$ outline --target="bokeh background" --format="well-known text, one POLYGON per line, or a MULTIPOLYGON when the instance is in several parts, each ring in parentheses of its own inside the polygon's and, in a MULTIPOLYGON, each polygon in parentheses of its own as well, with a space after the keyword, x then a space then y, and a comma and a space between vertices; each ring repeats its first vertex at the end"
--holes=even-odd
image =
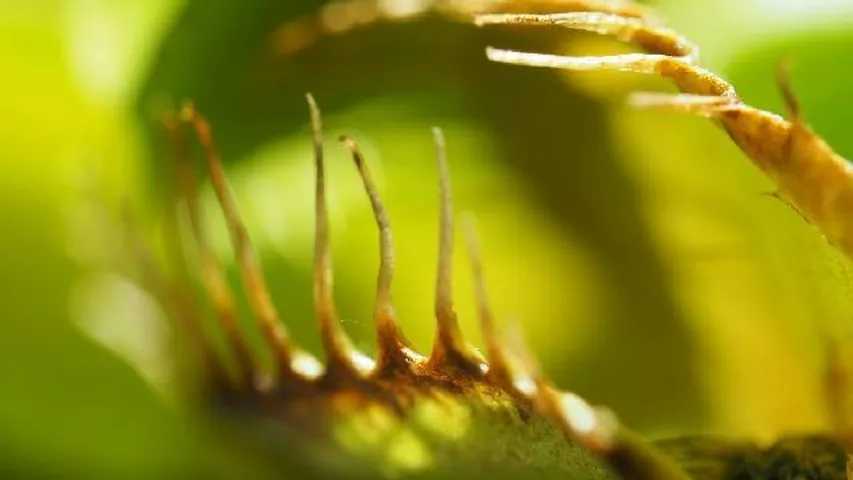
MULTIPOLYGON (((849 266, 790 208, 770 195, 773 187, 710 121, 674 115, 633 111, 623 106, 626 93, 639 89, 672 90, 662 81, 625 74, 573 74, 488 64, 482 53, 486 44, 581 54, 625 51, 627 47, 599 37, 555 31, 481 30, 435 17, 360 28, 291 51, 282 44, 281 27, 318 9, 318 1, 72 0, 8 0, 0 4, 0 166, 0 313, 0 476, 7 478, 235 478, 274 478, 275 470, 264 458, 200 423, 174 372, 187 352, 173 342, 173 328, 162 308, 132 274, 121 212, 128 211, 151 246, 160 247, 172 184, 168 152, 158 120, 161 113, 190 98, 211 118, 233 185, 285 322, 301 344, 321 355, 311 308, 312 168, 304 92, 313 91, 326 115, 337 298, 346 327, 362 350, 374 351, 371 311, 378 254, 369 205, 353 167, 334 138, 348 132, 361 143, 389 209, 399 255, 394 294, 403 327, 420 351, 430 350, 437 227, 437 186, 429 126, 440 125, 447 134, 458 211, 473 211, 482 237, 488 282, 501 322, 520 325, 528 344, 557 383, 614 409, 624 421, 652 437, 712 432, 767 441, 782 434, 831 428, 824 383, 828 345, 848 343, 853 326, 849 266)), ((734 82, 747 103, 781 112, 773 78, 776 62, 789 57, 808 121, 844 156, 853 157, 853 94, 848 87, 853 65, 853 3, 842 0, 660 0, 653 5, 669 23, 701 45, 705 63, 734 82)), ((455 290, 465 334, 480 344, 461 241, 455 290)), ((209 189, 202 194, 213 244, 237 284, 230 248, 209 189)))

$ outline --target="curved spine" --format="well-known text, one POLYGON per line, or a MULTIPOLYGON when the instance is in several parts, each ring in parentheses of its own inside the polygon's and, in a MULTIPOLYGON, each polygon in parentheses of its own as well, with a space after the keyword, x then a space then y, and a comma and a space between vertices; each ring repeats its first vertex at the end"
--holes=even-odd
POLYGON ((321 373, 320 364, 308 354, 296 348, 292 343, 271 299, 262 270, 257 262, 247 231, 238 213, 235 200, 231 194, 218 152, 213 142, 211 128, 206 119, 199 114, 191 104, 186 104, 182 111, 182 118, 193 126, 198 140, 205 152, 210 179, 227 224, 231 240, 240 269, 242 279, 251 308, 269 346, 273 352, 280 376, 286 379, 305 380, 315 378, 321 373))
POLYGON ((395 260, 392 230, 388 216, 363 156, 356 142, 350 136, 341 136, 340 140, 350 152, 369 199, 379 233, 380 261, 374 310, 374 319, 376 323, 378 349, 376 375, 381 377, 397 373, 401 370, 405 372, 410 371, 412 367, 423 363, 425 358, 413 350, 399 328, 391 297, 391 286, 394 272, 395 260))
POLYGON ((213 305, 216 316, 236 361, 242 382, 254 382, 258 369, 255 359, 239 328, 233 293, 227 281, 221 264, 209 246, 201 221, 197 180, 194 170, 189 158, 185 135, 177 119, 171 118, 164 123, 174 145, 176 172, 178 179, 180 200, 186 208, 186 214, 201 270, 201 280, 208 297, 213 305))
POLYGON ((323 148, 322 121, 319 109, 312 95, 306 93, 306 99, 309 106, 312 129, 315 165, 315 248, 314 271, 314 293, 315 315, 319 323, 322 341, 327 355, 326 376, 329 381, 335 381, 339 377, 351 379, 365 377, 370 374, 375 366, 373 360, 354 349, 348 336, 342 327, 338 318, 333 296, 333 271, 330 246, 328 213, 326 201, 325 168, 323 148))
POLYGON ((433 134, 436 150, 436 159, 439 181, 439 230, 438 255, 435 297, 436 335, 429 363, 432 368, 440 370, 452 367, 461 369, 469 373, 482 375, 487 372, 488 366, 478 353, 469 346, 463 338, 453 306, 453 284, 452 280, 454 229, 453 205, 445 138, 441 129, 434 127, 433 134))

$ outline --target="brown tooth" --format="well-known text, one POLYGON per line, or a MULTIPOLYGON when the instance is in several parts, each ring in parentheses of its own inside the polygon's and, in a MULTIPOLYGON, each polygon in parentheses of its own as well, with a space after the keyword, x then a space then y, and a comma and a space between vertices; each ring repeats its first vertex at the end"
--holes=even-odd
POLYGON ((801 121, 801 111, 800 102, 791 85, 790 74, 790 60, 787 59, 780 62, 777 66, 776 77, 778 86, 783 98, 787 112, 788 117, 792 122, 801 121))
POLYGON ((329 225, 325 191, 325 170, 322 131, 322 121, 320 111, 311 93, 305 95, 309 106, 313 139, 316 174, 315 193, 315 250, 314 273, 314 292, 315 314, 319 322, 323 345, 327 355, 327 376, 330 381, 334 381, 365 377, 373 371, 376 362, 355 349, 339 322, 333 298, 333 272, 329 236, 329 225))
POLYGON ((437 328, 435 343, 429 361, 431 367, 438 370, 446 368, 461 370, 474 375, 481 376, 487 372, 488 367, 483 358, 466 343, 462 335, 453 306, 452 293, 453 227, 453 210, 450 177, 447 160, 445 139, 441 129, 434 127, 433 134, 437 152, 436 156, 439 176, 440 202, 439 247, 435 305, 437 328))
POLYGON ((239 329, 233 294, 225 278, 222 266, 210 248, 200 221, 200 208, 198 202, 197 179, 188 155, 186 139, 180 125, 171 121, 167 126, 175 148, 175 160, 180 194, 186 208, 192 236, 196 246, 201 264, 203 285, 214 307, 217 317, 235 357, 242 380, 247 384, 251 385, 257 373, 256 364, 252 354, 239 329))
POLYGON ((513 13, 477 15, 474 22, 479 26, 492 25, 560 26, 571 29, 612 36, 626 42, 630 42, 650 52, 682 60, 687 63, 693 63, 698 60, 699 51, 698 47, 677 33, 669 29, 649 24, 641 19, 600 12, 570 12, 566 13, 540 14, 513 13))
POLYGON ((488 6, 478 5, 482 2, 470 2, 477 10, 464 9, 465 2, 460 2, 465 12, 474 15, 483 13, 500 11, 509 12, 524 12, 551 11, 557 8, 566 12, 588 12, 605 13, 640 19, 650 24, 660 23, 650 8, 632 1, 612 0, 505 0, 496 2, 489 2, 488 6))
POLYGON ((230 376, 204 336, 197 310, 191 302, 189 293, 177 283, 169 281, 163 271, 157 264, 149 247, 138 230, 138 223, 129 208, 124 208, 124 237, 134 260, 140 270, 141 282, 161 303, 176 321, 178 328, 182 329, 199 361, 202 372, 210 382, 207 386, 216 389, 239 389, 242 383, 230 376))
POLYGON ((658 75, 671 80, 684 92, 706 96, 718 96, 740 101, 733 86, 715 74, 697 66, 699 50, 694 44, 674 31, 654 25, 641 19, 597 12, 571 12, 569 13, 537 15, 525 14, 489 14, 476 16, 475 21, 478 25, 558 25, 575 30, 589 31, 613 37, 637 44, 649 52, 606 56, 568 56, 510 50, 486 47, 486 57, 495 62, 528 66, 564 69, 578 71, 626 71, 645 74, 658 75))
POLYGON ((391 299, 391 286, 395 263, 392 232, 388 216, 360 149, 354 140, 347 136, 341 136, 340 140, 349 149, 362 180, 372 208, 379 232, 380 259, 374 315, 377 330, 378 348, 377 373, 382 376, 402 369, 407 371, 411 365, 423 362, 424 357, 414 351, 401 332, 396 319, 396 314, 391 299))
POLYGON ((462 220, 469 257, 477 307, 484 342, 489 363, 489 377, 503 387, 507 388, 527 396, 530 391, 526 386, 533 385, 525 375, 518 376, 519 383, 524 382, 520 389, 516 384, 516 375, 513 370, 509 356, 500 340, 495 324, 493 311, 490 304, 483 273, 481 250, 479 239, 476 229, 474 217, 469 214, 462 220))
POLYGON ((258 264, 246 229, 238 213, 235 201, 229 188, 218 152, 215 147, 210 126, 206 119, 198 113, 191 104, 186 104, 182 110, 182 119, 192 125, 199 142, 205 151, 210 178, 217 198, 225 218, 251 309, 258 322, 266 341, 273 352, 281 377, 287 381, 306 382, 315 379, 322 370, 320 364, 308 354, 296 348, 292 343, 272 301, 261 269, 258 264))
POLYGON ((630 107, 641 109, 652 109, 682 113, 688 113, 711 118, 718 118, 743 107, 736 100, 730 97, 713 95, 677 94, 650 92, 636 92, 629 95, 627 103, 630 107))

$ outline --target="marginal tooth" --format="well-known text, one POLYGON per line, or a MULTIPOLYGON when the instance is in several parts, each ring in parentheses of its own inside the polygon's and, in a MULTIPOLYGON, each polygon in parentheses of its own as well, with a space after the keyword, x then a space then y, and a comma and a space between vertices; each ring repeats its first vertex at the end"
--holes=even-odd
POLYGON ((580 71, 594 71, 609 70, 630 72, 646 74, 656 74, 658 65, 662 62, 672 60, 669 56, 654 54, 628 54, 609 56, 594 56, 584 57, 524 52, 487 47, 486 54, 489 60, 497 62, 525 66, 565 69, 580 71))
POLYGON ((493 311, 490 304, 484 280, 480 242, 477 234, 473 216, 468 215, 463 219, 463 224, 469 256, 477 306, 484 341, 489 362, 489 376, 504 387, 513 389, 527 396, 531 389, 527 387, 533 383, 521 381, 521 391, 515 387, 515 375, 508 354, 499 338, 495 324, 493 311))
POLYGON ((229 345, 233 353, 239 369, 245 379, 252 382, 259 371, 250 349, 241 334, 237 321, 237 316, 232 293, 224 277, 220 265, 213 256, 212 252, 206 249, 203 241, 196 237, 196 242, 200 250, 200 257, 203 281, 206 290, 212 302, 221 327, 225 333, 229 345))
POLYGON ((481 14, 485 12, 541 12, 552 11, 593 12, 606 13, 641 19, 650 24, 655 24, 661 22, 652 15, 651 9, 631 1, 611 0, 482 0, 476 1, 470 0, 466 2, 450 2, 441 5, 442 9, 464 15, 481 14))
POLYGON ((380 265, 377 282, 377 289, 374 313, 376 324, 379 350, 377 371, 381 374, 391 373, 402 367, 407 368, 413 364, 421 363, 426 359, 413 350, 401 332, 396 319, 396 314, 391 299, 391 286, 395 264, 392 232, 388 216, 362 154, 355 141, 346 135, 339 138, 351 152, 354 162, 361 177, 372 208, 379 232, 380 256, 380 265))
POLYGON ((166 126, 171 135, 175 150, 176 173, 178 177, 179 189, 183 202, 186 206, 188 220, 201 265, 203 285, 213 305, 220 325, 224 332, 237 364, 242 381, 251 383, 257 374, 256 363, 249 348, 240 331, 232 292, 226 280, 222 267, 207 243, 200 219, 200 208, 198 202, 197 179, 188 155, 186 140, 180 126, 173 122, 166 126))
POLYGON ((176 283, 168 281, 163 271, 157 264, 149 247, 138 230, 138 223, 129 209, 125 207, 124 216, 124 238, 130 252, 139 269, 143 286, 150 291, 165 308, 176 322, 178 328, 182 329, 194 351, 192 353, 197 355, 198 364, 209 383, 205 386, 226 389, 238 389, 242 386, 239 381, 230 376, 204 336, 197 310, 190 302, 190 295, 176 283))
POLYGON ((641 20, 611 14, 574 12, 562 14, 544 15, 514 14, 491 14, 478 16, 475 20, 479 25, 496 24, 561 25, 571 29, 588 31, 616 37, 639 45, 651 52, 606 56, 567 56, 517 51, 487 47, 486 54, 489 59, 496 62, 526 66, 565 69, 579 71, 622 71, 657 75, 671 80, 685 93, 722 96, 738 99, 733 86, 715 74, 695 65, 698 60, 698 47, 673 31, 652 25, 641 20))
POLYGON ((264 276, 258 264, 246 229, 238 213, 235 201, 229 188, 219 156, 214 144, 210 126, 206 119, 198 113, 191 104, 186 104, 182 111, 182 118, 193 126, 199 142, 205 151, 210 178, 217 198, 225 218, 251 309, 258 322, 266 341, 273 352, 281 376, 286 380, 299 381, 309 381, 315 379, 318 371, 322 370, 317 361, 292 345, 286 330, 279 318, 278 313, 271 300, 264 276))
POLYGON ((540 375, 538 366, 523 342, 521 330, 516 323, 511 323, 512 334, 501 337, 498 333, 485 285, 482 265, 480 244, 473 217, 468 216, 464 222, 467 243, 479 315, 489 361, 489 377, 503 387, 528 400, 534 400, 537 394, 540 375))
POLYGON ((488 367, 482 357, 465 342, 461 333, 453 306, 452 291, 453 229, 453 207, 445 140, 442 130, 436 127, 433 131, 437 152, 437 163, 439 175, 440 207, 438 272, 436 286, 435 311, 437 322, 437 330, 435 344, 429 361, 431 366, 438 369, 445 367, 460 369, 472 374, 481 375, 487 373, 488 367))
POLYGON ((310 111, 315 159, 316 176, 315 191, 315 237, 314 292, 315 314, 319 322, 323 345, 328 357, 327 375, 331 377, 364 377, 370 374, 375 367, 373 360, 354 349, 348 336, 341 326, 337 316, 333 295, 333 272, 329 236, 329 225, 325 191, 325 166, 324 161, 321 114, 312 94, 305 94, 310 111))
POLYGON ((712 72, 686 62, 679 58, 656 54, 629 54, 610 56, 599 56, 583 57, 524 52, 487 47, 486 54, 491 61, 524 66, 564 69, 579 71, 620 71, 661 76, 674 82, 681 91, 692 94, 729 97, 734 101, 740 101, 733 86, 712 72))
POLYGON ((698 60, 699 50, 697 46, 672 30, 650 25, 640 19, 599 12, 573 12, 569 13, 545 14, 489 14, 476 16, 475 21, 478 26, 489 25, 529 25, 536 26, 551 25, 616 37, 620 41, 633 43, 650 52, 682 60, 686 63, 693 63, 698 60))
POLYGON ((788 117, 793 121, 798 121, 801 117, 801 113, 800 102, 791 85, 790 74, 790 61, 784 60, 777 65, 777 70, 776 75, 778 87, 782 95, 788 113, 788 117))
POLYGON ((513 390, 524 397, 534 401, 539 393, 540 386, 544 384, 544 378, 538 363, 524 341, 524 335, 519 322, 512 321, 508 323, 507 330, 501 339, 505 357, 508 366, 507 370, 510 374, 511 385, 513 390))
POLYGON ((659 110, 693 114, 708 117, 717 117, 721 114, 741 106, 736 100, 730 97, 709 95, 679 94, 669 94, 649 92, 637 92, 629 96, 628 104, 634 108, 659 110))

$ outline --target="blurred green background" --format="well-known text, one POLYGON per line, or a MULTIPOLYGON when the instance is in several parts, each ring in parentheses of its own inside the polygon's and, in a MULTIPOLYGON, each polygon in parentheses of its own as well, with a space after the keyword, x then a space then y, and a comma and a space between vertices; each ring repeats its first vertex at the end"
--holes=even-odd
MULTIPOLYGON (((448 139, 457 210, 475 212, 483 242, 489 287, 502 322, 519 322, 532 349, 558 384, 614 409, 624 421, 653 437, 690 433, 718 433, 768 440, 785 433, 829 428, 823 385, 827 342, 848 340, 853 330, 849 267, 798 214, 768 194, 773 188, 721 132, 705 120, 626 109, 622 98, 633 89, 671 89, 659 80, 619 74, 568 74, 489 64, 482 54, 486 44, 575 53, 619 51, 626 47, 597 37, 556 32, 481 30, 435 17, 363 28, 321 40, 297 53, 283 54, 275 40, 279 27, 318 9, 319 1, 11 0, 0 3, 0 112, 0 226, 0 299, 5 330, 0 339, 0 478, 205 478, 272 477, 276 471, 264 458, 199 425, 191 406, 181 401, 173 367, 185 353, 175 347, 162 307, 127 273, 128 255, 121 231, 121 210, 128 204, 152 244, 160 241, 172 181, 157 114, 190 98, 210 117, 238 198, 284 320, 300 343, 320 355, 311 304, 312 168, 304 92, 313 91, 326 115, 337 297, 346 328, 364 351, 374 350, 371 317, 377 252, 373 222, 356 173, 334 138, 345 132, 359 140, 377 177, 395 229, 399 268, 393 291, 403 327, 420 351, 429 351, 436 246, 437 190, 429 126, 443 126, 448 139)), ((733 0, 662 0, 653 5, 670 24, 702 46, 705 63, 731 80, 749 104, 781 112, 772 77, 777 61, 790 57, 808 121, 844 156, 853 157, 853 99, 847 78, 853 70, 853 4, 847 1, 733 0)), ((456 296, 464 332, 480 344, 464 255, 458 256, 456 296)), ((214 245, 237 283, 227 239, 210 191, 203 193, 214 245)))

